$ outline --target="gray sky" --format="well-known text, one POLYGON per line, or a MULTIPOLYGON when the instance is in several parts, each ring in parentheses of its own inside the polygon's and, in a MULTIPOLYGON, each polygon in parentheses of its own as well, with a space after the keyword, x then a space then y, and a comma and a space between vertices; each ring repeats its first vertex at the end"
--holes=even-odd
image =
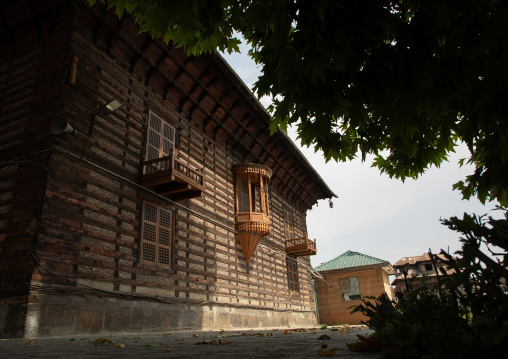
MULTIPOLYGON (((459 235, 440 223, 439 219, 454 216, 462 217, 463 213, 489 214, 500 219, 501 215, 499 211, 491 212, 497 203, 482 204, 475 198, 468 201, 463 201, 460 192, 452 190, 452 185, 473 172, 473 167, 459 167, 457 163, 459 159, 468 157, 469 152, 465 146, 458 148, 449 161, 438 168, 432 168, 417 180, 408 180, 404 183, 381 174, 377 168, 371 168, 369 159, 363 163, 359 159, 350 162, 340 163, 333 162, 325 163, 322 153, 315 153, 312 148, 302 148, 293 129, 288 134, 334 193, 340 198, 333 199, 333 208, 329 207, 328 201, 321 201, 307 214, 308 236, 317 240, 317 255, 310 257, 313 267, 332 259, 349 250, 358 252, 386 260, 393 264, 403 257, 421 255, 430 249, 437 254, 442 248, 453 253, 460 248, 459 235)), ((250 89, 260 73, 254 62, 247 56, 247 49, 243 46, 242 54, 222 55, 250 89)), ((261 100, 265 107, 269 104, 269 100, 261 100)))

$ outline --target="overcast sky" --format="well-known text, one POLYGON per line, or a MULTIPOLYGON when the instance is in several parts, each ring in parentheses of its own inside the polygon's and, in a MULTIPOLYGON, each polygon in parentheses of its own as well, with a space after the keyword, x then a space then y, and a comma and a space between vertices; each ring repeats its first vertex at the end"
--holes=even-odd
MULTIPOLYGON (((360 159, 345 163, 325 162, 322 153, 300 146, 294 130, 289 130, 288 134, 330 188, 338 197, 333 200, 333 208, 329 207, 328 201, 321 201, 307 213, 308 237, 317 239, 317 255, 310 257, 314 267, 338 256, 349 250, 358 252, 385 260, 393 264, 403 257, 421 255, 430 249, 437 254, 442 248, 453 253, 460 248, 459 235, 440 223, 439 219, 454 216, 462 217, 463 213, 489 214, 500 219, 501 213, 491 211, 497 203, 481 204, 477 199, 463 200, 459 191, 452 191, 452 185, 473 172, 473 167, 459 167, 457 163, 460 158, 468 157, 468 152, 465 146, 458 148, 449 161, 438 168, 432 168, 417 180, 408 180, 404 183, 381 174, 377 168, 371 168, 369 160, 362 163, 360 159)), ((261 72, 247 55, 247 49, 243 47, 242 54, 222 55, 250 89, 261 72)), ((261 100, 266 107, 270 101, 261 100)))

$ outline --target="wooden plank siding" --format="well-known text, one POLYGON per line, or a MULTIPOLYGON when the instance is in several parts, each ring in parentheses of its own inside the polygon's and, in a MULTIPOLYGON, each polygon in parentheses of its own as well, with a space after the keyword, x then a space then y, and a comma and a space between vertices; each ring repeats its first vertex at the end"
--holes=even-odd
POLYGON ((8 326, 0 329, 0 337, 4 337, 7 331, 14 333, 22 331, 34 265, 31 251, 38 229, 37 217, 40 213, 41 201, 44 190, 51 138, 49 126, 60 104, 60 94, 70 46, 69 41, 72 19, 68 5, 62 4, 54 6, 50 14, 46 13, 46 4, 42 5, 38 2, 32 4, 31 11, 27 11, 28 4, 24 1, 6 3, 2 1, 0 5, 2 16, 2 23, 0 32, 0 305, 9 307, 11 311, 4 311, 8 326))

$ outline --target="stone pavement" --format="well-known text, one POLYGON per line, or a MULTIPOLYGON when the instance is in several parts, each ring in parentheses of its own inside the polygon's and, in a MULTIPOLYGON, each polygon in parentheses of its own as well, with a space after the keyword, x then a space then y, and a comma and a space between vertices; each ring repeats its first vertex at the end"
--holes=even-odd
POLYGON ((243 358, 315 358, 320 357, 321 343, 328 346, 323 350, 337 348, 329 358, 385 358, 381 351, 367 352, 351 352, 345 344, 357 341, 356 334, 368 335, 372 332, 366 327, 361 326, 339 327, 323 329, 318 328, 300 329, 284 329, 266 330, 176 332, 141 334, 89 335, 31 339, 0 339, 0 357, 6 358, 189 358, 196 359, 243 358), (91 343, 95 341, 105 343, 96 346, 91 343), (327 335, 331 339, 318 339, 323 335, 327 335))

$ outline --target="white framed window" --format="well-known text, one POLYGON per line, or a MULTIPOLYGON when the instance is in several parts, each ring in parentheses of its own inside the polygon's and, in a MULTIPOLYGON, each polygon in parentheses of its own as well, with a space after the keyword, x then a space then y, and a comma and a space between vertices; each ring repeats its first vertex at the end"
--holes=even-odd
POLYGON ((141 262, 165 266, 171 266, 172 219, 171 211, 148 202, 144 202, 143 207, 140 250, 140 256, 141 262))

